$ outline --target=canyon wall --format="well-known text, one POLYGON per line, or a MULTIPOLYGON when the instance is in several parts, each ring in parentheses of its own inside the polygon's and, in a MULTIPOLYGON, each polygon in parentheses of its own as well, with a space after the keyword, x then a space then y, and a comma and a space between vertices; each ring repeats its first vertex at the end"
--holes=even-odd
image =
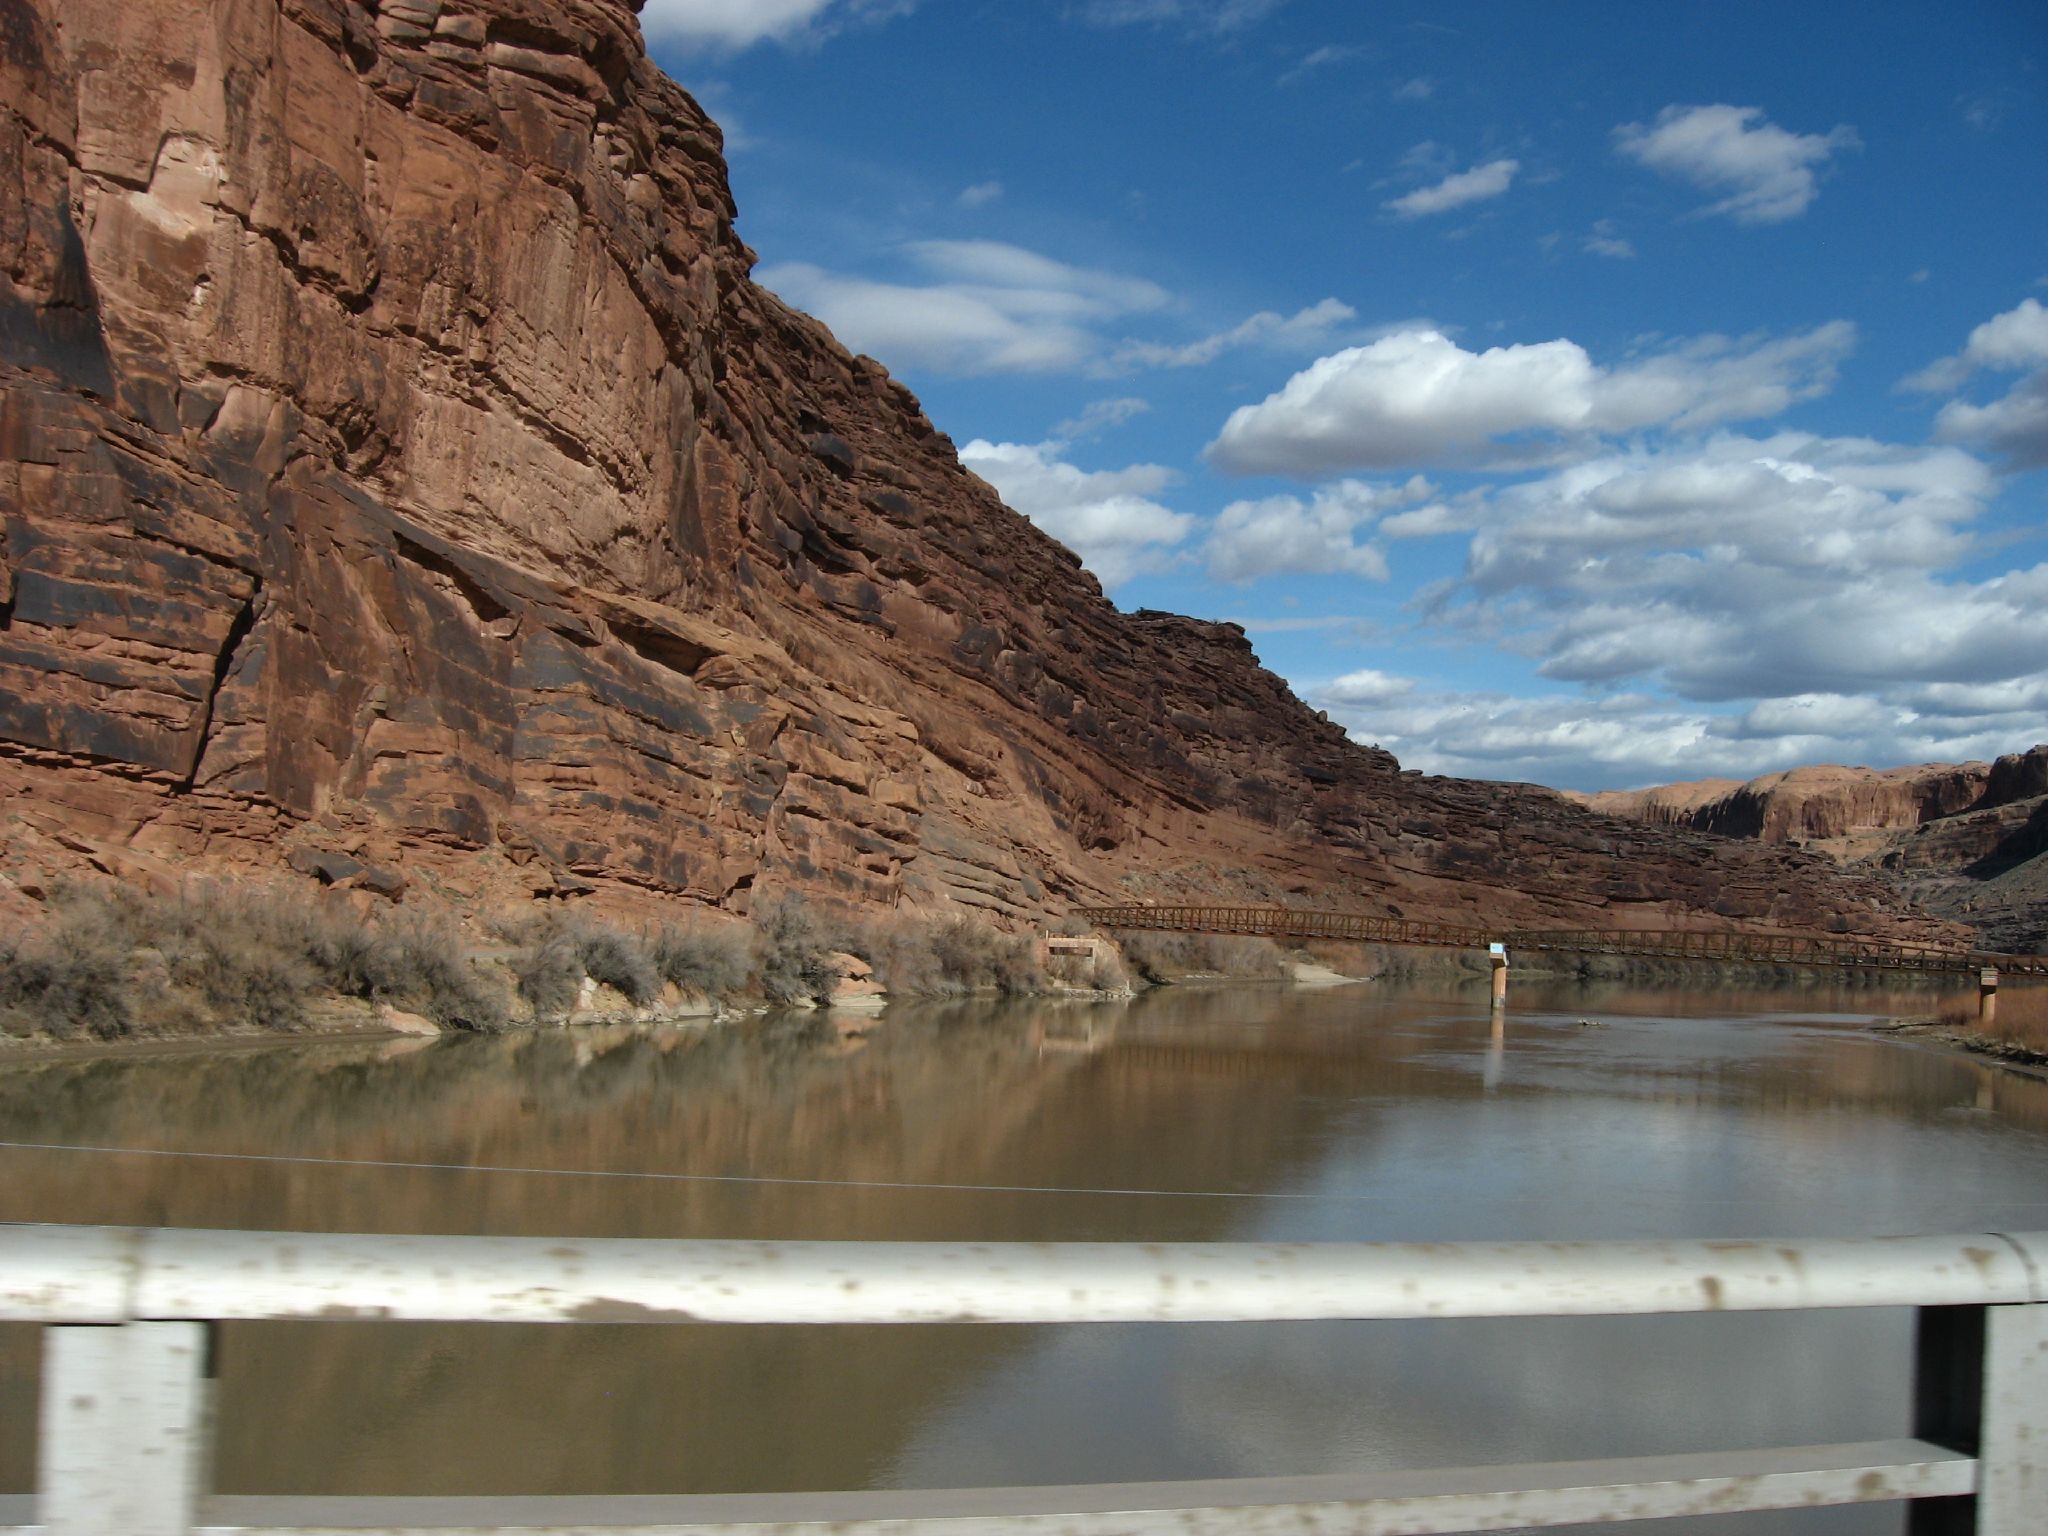
POLYGON ((2048 743, 1986 763, 1928 764, 1881 770, 1828 765, 1797 768, 1748 781, 1710 780, 1573 798, 1598 811, 1636 821, 1819 851, 1848 867, 1889 877, 1904 895, 1929 909, 1968 924, 1992 947, 2032 951, 2048 949, 2048 743))
POLYGON ((303 871, 480 904, 564 893, 741 910, 769 887, 876 907, 969 906, 1017 923, 1097 900, 1206 896, 1526 925, 1767 923, 1923 936, 1954 932, 1819 857, 1594 816, 1544 790, 1421 778, 1301 706, 1232 626, 1116 609, 1071 554, 1003 506, 888 373, 751 283, 714 123, 646 58, 631 5, 611 0, 0 0, 0 868, 17 891, 83 867, 154 883, 208 871, 303 871))

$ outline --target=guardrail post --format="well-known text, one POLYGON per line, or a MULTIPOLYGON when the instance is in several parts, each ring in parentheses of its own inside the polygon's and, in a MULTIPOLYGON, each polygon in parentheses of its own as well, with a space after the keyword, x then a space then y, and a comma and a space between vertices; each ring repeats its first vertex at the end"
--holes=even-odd
MULTIPOLYGON (((1912 1432, 1917 1438, 1976 1455, 1981 1441, 1987 1308, 1980 1306, 1921 1307, 1916 1315, 1915 1369, 1912 1432)), ((1910 1536, 1972 1536, 1975 1523, 1974 1499, 1966 1497, 1916 1500, 1910 1507, 1907 1526, 1910 1536)))
POLYGON ((1976 1497, 1921 1500, 1912 1505, 1908 1528, 1912 1536, 2037 1536, 2048 1501, 2048 1304, 1925 1308, 1919 1314, 1915 1393, 1915 1436, 1974 1455, 1980 1460, 1976 1497))
POLYGON ((1976 1536, 2017 1536, 2039 1531, 2048 1515, 2048 1303, 1987 1307, 1976 1536))
POLYGON ((206 1476, 210 1433, 207 1393, 208 1324, 188 1322, 155 1322, 108 1326, 51 1326, 44 1331, 38 1485, 39 1524, 46 1536, 189 1536, 206 1476))

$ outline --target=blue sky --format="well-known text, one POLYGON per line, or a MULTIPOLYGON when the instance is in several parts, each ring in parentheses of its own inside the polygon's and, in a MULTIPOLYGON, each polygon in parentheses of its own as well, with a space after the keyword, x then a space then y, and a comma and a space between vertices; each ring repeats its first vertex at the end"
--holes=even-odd
POLYGON ((1236 620, 1302 698, 1424 771, 1599 789, 1834 761, 1872 765, 1991 756, 2048 738, 2048 14, 2039 0, 1393 4, 1300 0, 649 0, 642 16, 656 59, 725 125, 741 234, 759 254, 758 279, 901 377, 1004 499, 1080 552, 1116 603, 1236 620))

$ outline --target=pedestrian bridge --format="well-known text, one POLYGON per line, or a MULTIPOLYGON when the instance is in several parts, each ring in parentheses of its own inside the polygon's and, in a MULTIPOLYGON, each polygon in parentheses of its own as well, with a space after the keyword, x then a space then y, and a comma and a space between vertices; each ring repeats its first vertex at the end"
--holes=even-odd
POLYGON ((1306 1244, 985 1244, 566 1239, 0 1226, 0 1322, 43 1324, 36 1493, 0 1496, 0 1536, 458 1536, 1312 1536, 1318 1530, 1414 1536, 1913 1499, 1915 1530, 2039 1536, 2048 1502, 2048 1233, 1845 1240, 1306 1244), (223 1496, 209 1488, 212 1328, 220 1321, 293 1319, 337 1328, 406 1321, 637 1325, 1215 1322, 1727 1313, 1873 1307, 1919 1309, 1910 1436, 1859 1443, 1703 1450, 1606 1460, 1161 1483, 788 1494, 440 1497, 223 1496))
POLYGON ((1101 928, 1175 931, 1487 950, 1491 944, 1505 944, 1512 953, 1548 952, 1783 964, 1838 969, 1868 969, 1967 975, 1993 970, 2003 977, 2048 977, 2048 955, 2023 955, 1894 942, 1853 936, 1817 936, 1778 932, 1703 932, 1634 929, 1506 930, 1295 908, 1138 904, 1081 910, 1077 915, 1101 928))

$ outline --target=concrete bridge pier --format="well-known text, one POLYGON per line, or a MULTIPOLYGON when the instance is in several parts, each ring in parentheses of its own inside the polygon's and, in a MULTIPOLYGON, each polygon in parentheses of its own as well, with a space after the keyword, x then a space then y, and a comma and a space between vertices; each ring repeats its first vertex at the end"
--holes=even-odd
POLYGON ((1979 1027, 1987 1032, 1995 1025, 1998 972, 1993 967, 1985 967, 1980 970, 1979 985, 1979 1027))
POLYGON ((1504 1009, 1507 995, 1509 957, 1504 943, 1494 942, 1489 945, 1489 956, 1492 968, 1491 979, 1491 1005, 1494 1010, 1504 1009))

